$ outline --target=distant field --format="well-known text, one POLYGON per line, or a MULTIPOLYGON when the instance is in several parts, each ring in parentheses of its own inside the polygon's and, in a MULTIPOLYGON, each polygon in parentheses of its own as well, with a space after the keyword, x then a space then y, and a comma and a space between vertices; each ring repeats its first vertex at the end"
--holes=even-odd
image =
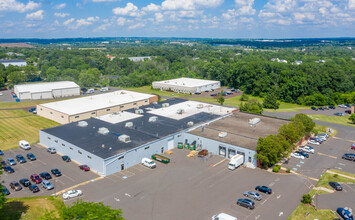
POLYGON ((81 96, 77 97, 72 97, 59 99, 45 100, 26 101, 16 102, 0 102, 0 109, 6 109, 23 108, 34 107, 39 104, 54 102, 63 100, 76 98, 83 97, 81 96))
POLYGON ((59 125, 58 123, 38 116, 23 110, 0 110, 0 149, 5 150, 17 147, 19 140, 26 140, 31 143, 39 142, 39 130, 42 129, 51 127, 59 125))
POLYGON ((307 115, 310 117, 315 120, 317 120, 331 123, 338 124, 342 125, 355 127, 355 124, 351 123, 349 119, 349 116, 336 116, 318 115, 307 115))
POLYGON ((56 197, 51 196, 47 197, 36 197, 14 198, 8 199, 5 205, 0 213, 0 219, 5 220, 11 220, 15 219, 26 220, 38 219, 43 216, 47 212, 54 211, 53 216, 54 217, 58 218, 59 216, 58 210, 62 208, 64 204, 61 197, 56 197))
POLYGON ((123 89, 138 92, 152 94, 156 94, 161 96, 178 97, 186 97, 190 96, 189 94, 185 94, 179 93, 174 92, 162 91, 158 89, 151 89, 151 86, 144 86, 142 87, 137 87, 121 88, 123 89))

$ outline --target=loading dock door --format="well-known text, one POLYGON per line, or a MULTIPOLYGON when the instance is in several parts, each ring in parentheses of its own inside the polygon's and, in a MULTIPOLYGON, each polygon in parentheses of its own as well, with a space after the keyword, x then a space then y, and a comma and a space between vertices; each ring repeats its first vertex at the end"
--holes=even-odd
POLYGON ((169 140, 168 141, 168 150, 175 148, 174 147, 174 139, 173 138, 169 140))
POLYGON ((233 149, 228 149, 228 158, 232 158, 235 154, 236 156, 236 151, 233 149))

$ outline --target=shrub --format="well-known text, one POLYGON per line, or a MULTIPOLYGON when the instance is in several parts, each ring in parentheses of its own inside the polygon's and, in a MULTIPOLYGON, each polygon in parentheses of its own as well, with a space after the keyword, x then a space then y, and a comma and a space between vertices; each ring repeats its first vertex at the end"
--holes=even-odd
POLYGON ((312 198, 310 194, 304 194, 302 198, 302 201, 301 202, 305 204, 310 204, 312 202, 312 198))
POLYGON ((278 173, 280 168, 276 166, 274 167, 273 168, 273 172, 278 173))
POLYGON ((334 174, 333 177, 336 178, 338 177, 338 174, 334 174))
POLYGON ((276 165, 276 166, 279 170, 281 167, 281 165, 276 165))
POLYGON ((291 171, 290 168, 287 168, 286 171, 288 173, 292 172, 291 171))

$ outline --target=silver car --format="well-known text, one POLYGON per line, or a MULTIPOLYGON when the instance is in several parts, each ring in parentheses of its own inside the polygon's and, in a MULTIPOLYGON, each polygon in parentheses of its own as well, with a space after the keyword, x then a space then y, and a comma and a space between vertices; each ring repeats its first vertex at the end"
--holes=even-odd
POLYGON ((52 183, 51 183, 47 180, 43 180, 41 184, 43 187, 44 188, 48 190, 54 189, 54 187, 52 183))
POLYGON ((262 196, 259 194, 255 192, 251 191, 246 191, 242 194, 245 196, 252 199, 260 201, 261 199, 262 201, 262 196))
POLYGON ((48 152, 52 154, 55 154, 56 153, 56 149, 52 147, 51 147, 47 149, 47 153, 48 152))

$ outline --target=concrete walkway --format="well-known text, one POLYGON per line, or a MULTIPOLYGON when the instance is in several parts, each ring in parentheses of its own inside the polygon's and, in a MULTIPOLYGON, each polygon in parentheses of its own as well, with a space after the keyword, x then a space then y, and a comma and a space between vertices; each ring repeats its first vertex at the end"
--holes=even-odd
POLYGON ((338 173, 328 170, 325 172, 332 174, 336 174, 340 176, 354 180, 355 180, 355 177, 350 176, 338 173))
POLYGON ((336 191, 323 187, 315 187, 312 189, 316 190, 320 190, 325 191, 330 193, 334 193, 336 191))

